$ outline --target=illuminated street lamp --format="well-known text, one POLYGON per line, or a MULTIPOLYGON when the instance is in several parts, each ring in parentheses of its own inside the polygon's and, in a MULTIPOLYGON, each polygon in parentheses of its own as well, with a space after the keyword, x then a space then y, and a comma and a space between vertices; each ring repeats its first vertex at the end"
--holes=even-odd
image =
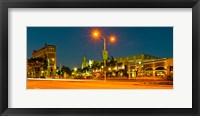
MULTIPOLYGON (((102 36, 100 31, 96 29, 97 30, 93 30, 92 33, 92 37, 96 39, 101 38, 103 39, 104 43, 103 55, 104 65, 104 79, 106 83, 106 69, 105 71, 106 66, 106 62, 108 55, 108 51, 106 49, 106 39, 103 35, 102 36)), ((111 43, 112 41, 112 43, 116 41, 116 40, 115 36, 110 36, 109 39, 111 43)))
POLYGON ((94 36, 98 36, 100 34, 98 32, 94 32, 94 36))
POLYGON ((74 68, 74 71, 77 71, 77 68, 74 68))
POLYGON ((116 37, 115 36, 111 36, 110 38, 110 42, 112 42, 112 43, 116 41, 116 37))
POLYGON ((92 37, 96 39, 98 39, 101 35, 99 30, 93 30, 92 33, 92 37))

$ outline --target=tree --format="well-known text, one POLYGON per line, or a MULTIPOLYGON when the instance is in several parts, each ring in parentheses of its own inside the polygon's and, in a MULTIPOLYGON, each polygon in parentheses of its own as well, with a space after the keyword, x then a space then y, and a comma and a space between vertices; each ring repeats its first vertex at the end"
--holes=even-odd
POLYGON ((46 59, 43 59, 43 69, 46 70, 47 70, 48 64, 48 63, 46 59))
POLYGON ((85 67, 82 69, 82 73, 83 72, 89 71, 89 66, 85 67))
POLYGON ((99 68, 99 63, 98 62, 94 62, 91 68, 92 68, 92 70, 100 69, 99 68))
POLYGON ((64 65, 61 69, 62 72, 66 72, 67 74, 71 75, 72 71, 69 67, 65 66, 64 65))
POLYGON ((112 58, 108 58, 107 62, 107 66, 114 67, 117 65, 117 61, 115 60, 113 56, 110 57, 112 58))
POLYGON ((34 74, 31 76, 35 77, 39 77, 41 72, 41 70, 46 70, 47 68, 47 66, 45 62, 47 61, 43 58, 39 57, 40 58, 34 58, 28 59, 27 65, 28 64, 30 68, 31 66, 31 70, 28 70, 31 72, 28 72, 34 74))
POLYGON ((78 73, 81 73, 82 71, 81 67, 80 69, 79 67, 77 70, 78 73))

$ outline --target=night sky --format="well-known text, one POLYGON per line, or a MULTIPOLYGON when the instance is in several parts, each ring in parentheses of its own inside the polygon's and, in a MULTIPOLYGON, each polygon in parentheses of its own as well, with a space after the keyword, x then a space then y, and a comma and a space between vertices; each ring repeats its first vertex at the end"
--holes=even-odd
POLYGON ((96 29, 101 30, 101 34, 108 38, 110 34, 111 35, 115 35, 118 40, 114 43, 107 43, 107 49, 109 53, 109 57, 112 56, 115 58, 120 57, 129 56, 138 54, 142 54, 142 53, 163 58, 168 57, 173 57, 173 27, 27 27, 27 52, 28 58, 31 58, 33 50, 37 50, 45 46, 45 42, 49 45, 55 45, 57 48, 57 55, 56 53, 57 61, 57 67, 59 64, 71 67, 71 68, 76 67, 81 67, 81 63, 84 55, 86 55, 87 59, 100 60, 102 59, 103 39, 93 39, 91 36, 91 30, 96 29))

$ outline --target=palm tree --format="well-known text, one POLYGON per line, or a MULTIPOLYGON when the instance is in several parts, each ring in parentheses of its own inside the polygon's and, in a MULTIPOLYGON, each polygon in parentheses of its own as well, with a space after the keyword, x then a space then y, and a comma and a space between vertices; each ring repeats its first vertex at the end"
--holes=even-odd
POLYGON ((94 63, 91 68, 92 68, 92 70, 100 69, 99 68, 99 63, 98 62, 94 62, 94 63))
POLYGON ((107 62, 107 66, 114 67, 117 65, 117 61, 115 60, 113 56, 110 57, 112 58, 108 58, 107 62))

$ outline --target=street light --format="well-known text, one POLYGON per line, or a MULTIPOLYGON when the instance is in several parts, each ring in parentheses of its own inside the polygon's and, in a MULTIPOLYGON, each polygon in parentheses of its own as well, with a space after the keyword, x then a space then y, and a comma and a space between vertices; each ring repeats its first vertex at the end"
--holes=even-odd
POLYGON ((74 71, 77 71, 77 68, 75 66, 74 71))
POLYGON ((110 42, 112 42, 112 43, 116 41, 116 37, 114 36, 110 36, 110 42))
POLYGON ((94 36, 98 36, 98 33, 96 32, 95 31, 94 36))
POLYGON ((92 30, 92 37, 96 39, 98 39, 99 38, 101 34, 99 30, 95 29, 96 30, 92 30))
MULTIPOLYGON (((106 66, 106 60, 108 56, 108 51, 106 49, 106 38, 102 35, 101 34, 100 30, 96 29, 92 31, 92 37, 96 39, 101 38, 103 39, 104 43, 104 48, 102 53, 103 53, 104 67, 104 79, 106 83, 106 68, 105 70, 106 66)), ((110 36, 109 38, 110 42, 115 42, 116 41, 116 37, 114 36, 110 36)))

